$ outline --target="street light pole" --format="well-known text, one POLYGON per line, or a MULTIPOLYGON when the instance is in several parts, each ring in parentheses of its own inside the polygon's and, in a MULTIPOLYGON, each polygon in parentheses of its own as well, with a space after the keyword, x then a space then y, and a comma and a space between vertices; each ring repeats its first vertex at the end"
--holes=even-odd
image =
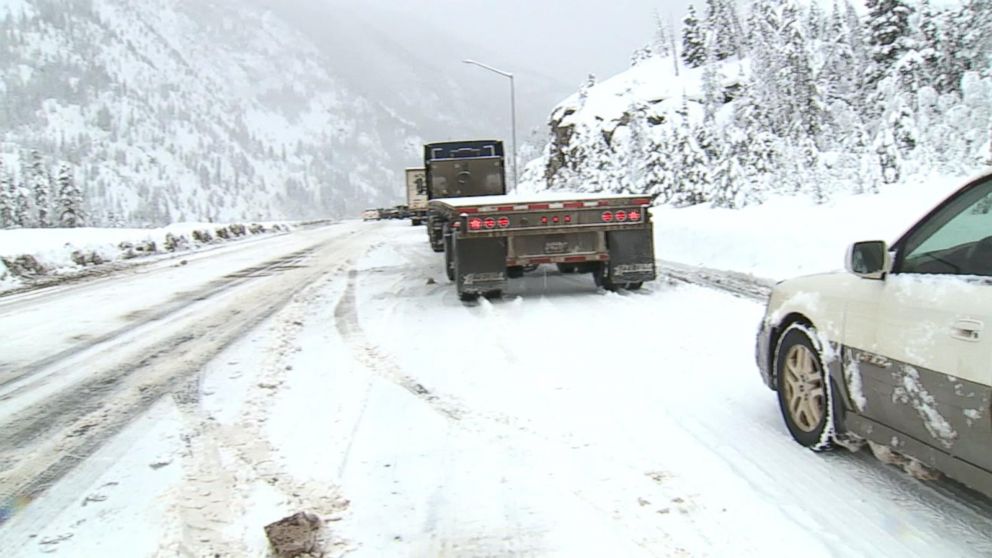
POLYGON ((516 136, 515 111, 515 98, 514 75, 477 61, 465 58, 464 63, 475 65, 503 76, 509 78, 510 82, 511 120, 512 159, 513 179, 513 188, 515 192, 518 185, 518 180, 517 165, 518 161, 517 157, 516 136))

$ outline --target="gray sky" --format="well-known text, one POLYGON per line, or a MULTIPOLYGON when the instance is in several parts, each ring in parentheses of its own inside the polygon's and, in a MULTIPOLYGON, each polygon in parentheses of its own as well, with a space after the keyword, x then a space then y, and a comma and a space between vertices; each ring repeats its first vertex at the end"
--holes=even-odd
POLYGON ((658 11, 663 18, 669 17, 676 26, 684 15, 690 0, 350 0, 352 6, 373 5, 385 13, 394 12, 399 18, 397 23, 425 18, 436 28, 448 32, 467 43, 481 44, 477 52, 452 53, 452 59, 475 57, 491 65, 513 72, 527 69, 540 72, 571 88, 566 94, 574 91, 590 72, 602 79, 628 68, 631 53, 651 39, 654 28, 654 11, 658 11))

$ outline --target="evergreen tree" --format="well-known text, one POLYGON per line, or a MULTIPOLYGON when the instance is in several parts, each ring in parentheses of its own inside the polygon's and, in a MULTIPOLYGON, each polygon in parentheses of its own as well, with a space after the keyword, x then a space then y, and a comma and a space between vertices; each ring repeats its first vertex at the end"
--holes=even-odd
POLYGON ((14 212, 14 225, 18 227, 30 227, 35 226, 35 222, 32 218, 31 213, 30 193, 28 189, 22 185, 14 185, 14 192, 15 205, 14 212))
POLYGON ((881 78, 899 59, 911 45, 911 36, 910 19, 913 9, 903 0, 866 0, 868 15, 866 23, 868 39, 872 59, 876 66, 874 74, 875 81, 881 78))
POLYGON ((588 97, 589 91, 596 85, 597 81, 595 75, 590 73, 580 87, 579 92, 579 107, 583 106, 588 97))
POLYGON ((0 160, 0 228, 10 228, 14 226, 15 200, 11 182, 3 165, 2 160, 0 160))
POLYGON ((955 58, 954 63, 961 75, 968 71, 975 71, 988 74, 992 65, 992 0, 965 0, 951 26, 958 32, 957 40, 951 46, 955 58))
POLYGON ((51 208, 51 180, 40 153, 36 150, 31 151, 30 174, 30 184, 34 194, 34 200, 37 213, 37 218, 36 222, 37 226, 42 228, 51 226, 51 221, 49 215, 51 208))
POLYGON ((683 44, 682 55, 683 60, 688 67, 695 68, 703 64, 706 60, 706 52, 704 35, 694 7, 690 4, 688 8, 688 12, 686 16, 683 20, 682 40, 683 44))
POLYGON ((719 60, 723 60, 735 54, 740 54, 740 45, 741 39, 737 34, 739 27, 737 16, 732 4, 727 0, 706 0, 706 9, 705 30, 706 38, 705 43, 709 57, 719 60))
POLYGON ((942 35, 938 22, 938 16, 931 6, 928 0, 922 0, 919 12, 919 38, 917 42, 919 46, 919 54, 923 62, 923 70, 926 76, 926 81, 941 91, 948 91, 953 88, 950 83, 942 65, 942 55, 944 51, 942 35))
POLYGON ((711 203, 715 207, 721 207, 731 209, 737 209, 747 205, 747 193, 754 191, 741 163, 746 156, 748 139, 746 133, 735 126, 730 126, 725 131, 725 136, 720 143, 721 147, 716 165, 713 171, 713 190, 711 203))
POLYGON ((665 57, 672 54, 671 46, 672 42, 670 38, 670 32, 667 25, 662 19, 657 11, 655 13, 655 31, 653 41, 651 45, 651 51, 658 56, 665 57))
POLYGON ((789 136, 795 138, 817 138, 821 130, 824 110, 824 106, 822 94, 813 76, 812 59, 808 50, 808 41, 804 34, 804 29, 799 18, 799 11, 793 0, 786 0, 783 10, 782 20, 784 65, 777 84, 785 96, 786 112, 780 116, 783 122, 788 122, 789 136))
POLYGON ((63 164, 60 168, 58 180, 59 187, 57 204, 59 213, 59 222, 62 227, 70 228, 82 226, 84 221, 82 207, 83 203, 81 190, 77 186, 74 179, 71 167, 67 164, 63 164))
POLYGON ((671 191, 670 185, 672 165, 670 144, 667 131, 663 130, 658 134, 652 135, 647 144, 646 158, 643 163, 643 170, 642 181, 644 192, 649 194, 658 195, 661 202, 665 203, 669 201, 666 193, 671 191))

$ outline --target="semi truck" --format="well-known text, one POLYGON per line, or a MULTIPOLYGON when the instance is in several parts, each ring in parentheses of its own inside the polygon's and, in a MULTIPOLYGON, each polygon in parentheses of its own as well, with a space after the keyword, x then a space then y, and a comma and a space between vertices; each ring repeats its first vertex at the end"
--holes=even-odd
POLYGON ((427 220, 428 204, 427 206, 428 199, 426 175, 424 168, 406 168, 405 172, 407 203, 407 209, 413 226, 418 226, 427 220))
POLYGON ((428 232, 432 249, 443 253, 447 277, 455 283, 460 299, 472 300, 480 296, 499 297, 511 279, 522 277, 525 272, 545 264, 555 265, 561 273, 590 273, 596 285, 608 290, 635 290, 656 277, 652 222, 648 210, 654 197, 645 195, 578 194, 572 193, 506 194, 502 144, 497 141, 472 141, 425 145, 425 166, 428 185, 428 232))

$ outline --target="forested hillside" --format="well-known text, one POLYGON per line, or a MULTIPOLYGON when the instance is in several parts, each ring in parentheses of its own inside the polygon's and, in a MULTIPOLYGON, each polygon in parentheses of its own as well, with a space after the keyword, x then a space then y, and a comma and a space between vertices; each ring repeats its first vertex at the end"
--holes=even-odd
POLYGON ((677 28, 660 19, 656 38, 633 55, 631 70, 598 84, 593 77, 552 113, 550 142, 543 159, 529 166, 528 181, 556 189, 646 191, 659 195, 659 202, 680 206, 704 203, 731 208, 756 203, 775 193, 804 193, 823 201, 835 191, 870 191, 919 172, 968 173, 992 163, 989 140, 992 129, 992 1, 974 0, 936 5, 908 0, 868 0, 861 13, 847 0, 828 4, 790 0, 757 0, 745 8, 731 0, 706 0, 702 15, 691 9, 677 28))

